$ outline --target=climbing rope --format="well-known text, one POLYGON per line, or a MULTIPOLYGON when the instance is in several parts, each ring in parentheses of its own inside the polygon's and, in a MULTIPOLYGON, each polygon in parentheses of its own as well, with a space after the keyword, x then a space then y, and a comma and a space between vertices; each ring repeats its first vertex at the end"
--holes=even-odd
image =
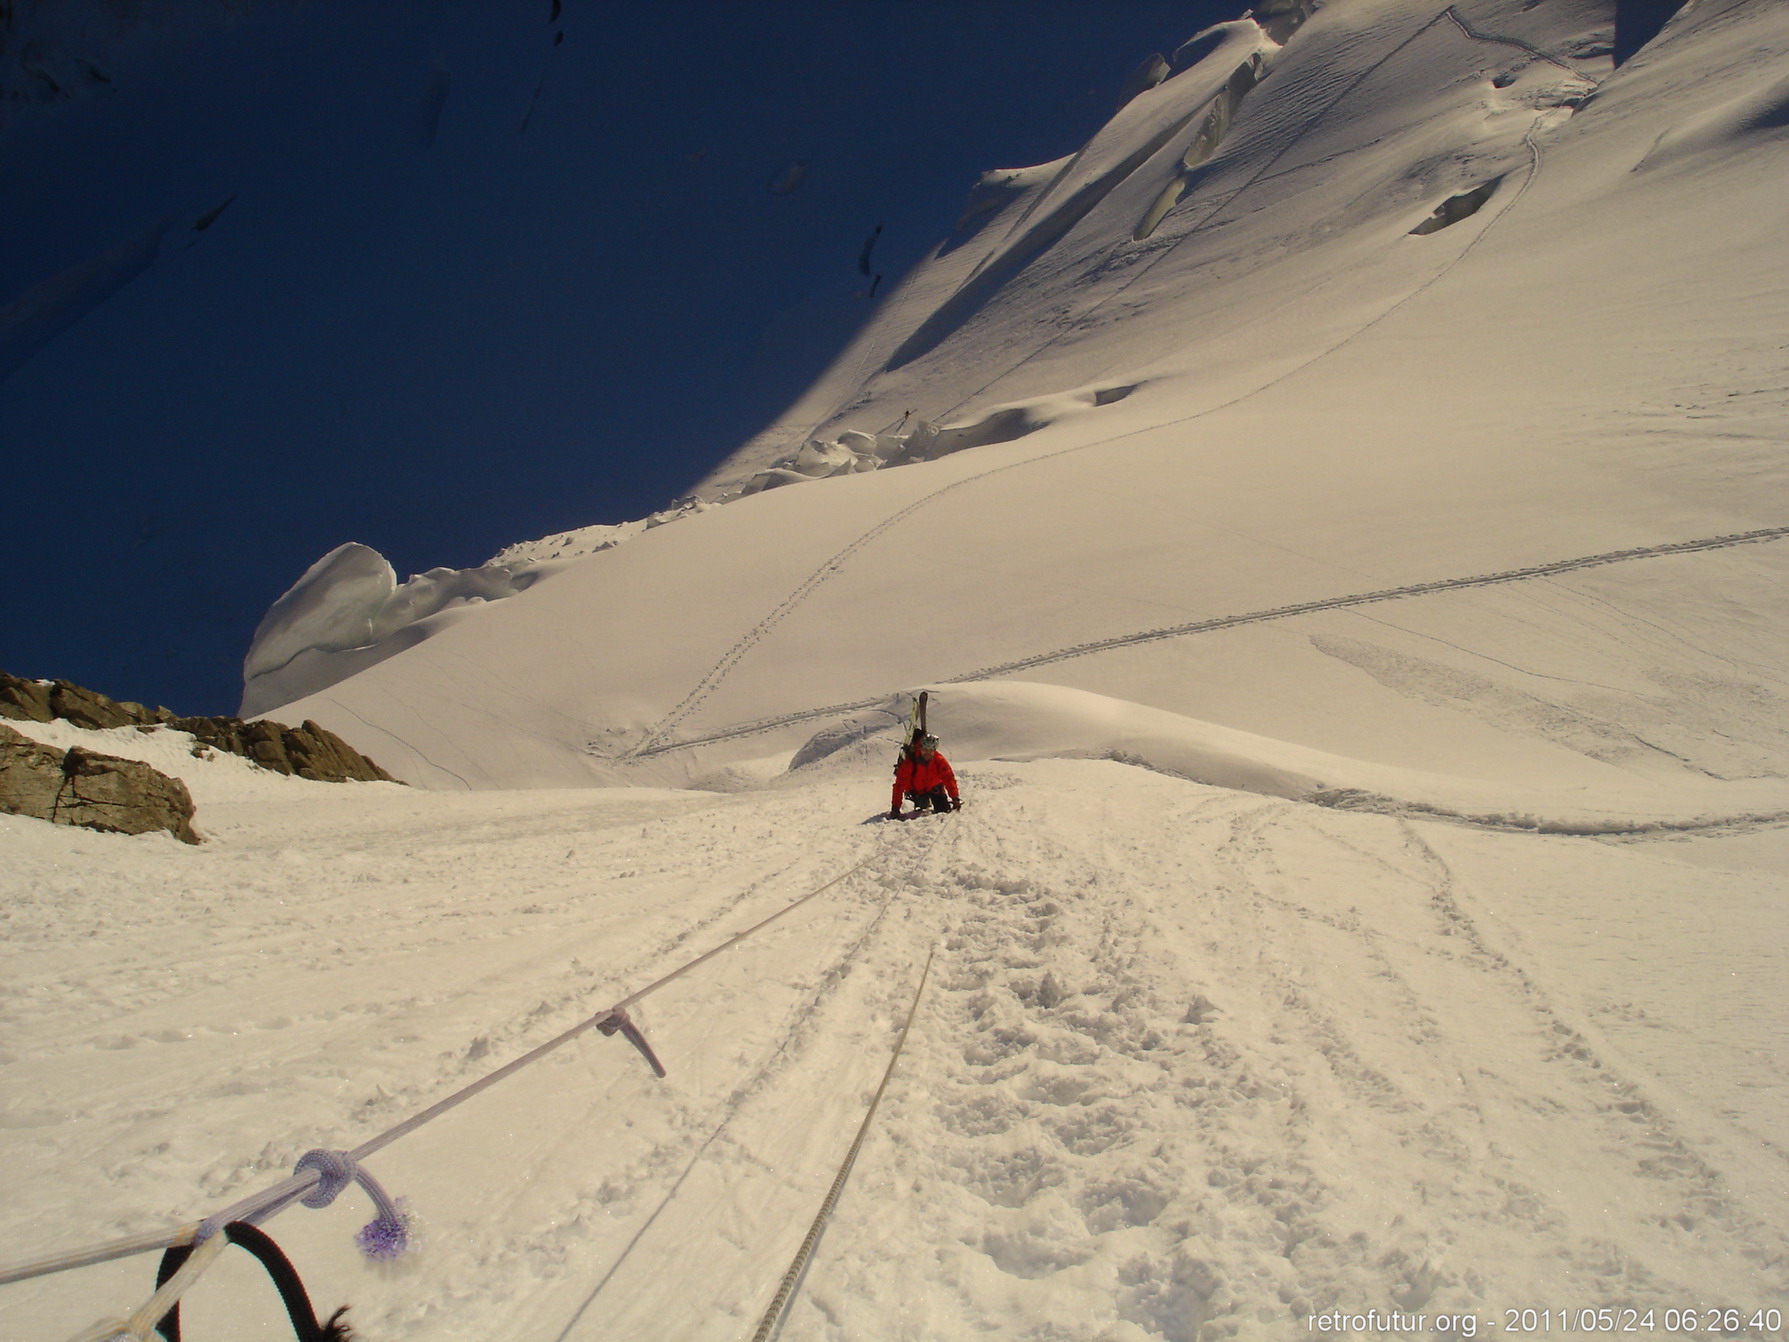
POLYGON ((315 1208, 328 1205, 349 1182, 358 1182, 374 1201, 378 1215, 355 1236, 364 1254, 378 1259, 402 1254, 408 1243, 407 1221, 402 1209, 360 1164, 369 1156, 593 1028, 606 1035, 620 1033, 634 1045, 661 1079, 666 1070, 625 1009, 750 937, 859 872, 880 856, 885 843, 849 869, 737 934, 539 1046, 348 1152, 313 1150, 301 1158, 289 1178, 241 1200, 204 1221, 0 1268, 0 1285, 158 1249, 191 1248, 190 1255, 141 1308, 125 1320, 104 1320, 74 1337, 70 1342, 143 1342, 229 1242, 222 1232, 232 1223, 254 1224, 273 1217, 297 1200, 315 1208))
POLYGON ((865 1140, 903 1049, 921 1001, 936 949, 935 945, 928 954, 910 1009, 882 1079, 870 1103, 853 1142, 822 1205, 782 1280, 772 1301, 753 1336, 753 1342, 768 1342, 779 1325, 788 1304, 833 1211, 865 1140))
POLYGON ((180 1266, 129 1319, 103 1321, 75 1336, 70 1342, 120 1342, 124 1339, 141 1342, 149 1336, 161 1319, 175 1307, 184 1293, 212 1264, 228 1244, 226 1236, 214 1235, 194 1249, 180 1266))

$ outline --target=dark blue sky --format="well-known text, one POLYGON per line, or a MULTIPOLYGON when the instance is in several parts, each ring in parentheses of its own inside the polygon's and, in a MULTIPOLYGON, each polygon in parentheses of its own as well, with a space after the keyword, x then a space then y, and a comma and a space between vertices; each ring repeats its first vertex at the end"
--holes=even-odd
POLYGON ((857 258, 879 223, 873 262, 887 286, 949 230, 977 173, 1068 154, 1106 120, 1123 80, 1142 59, 1242 10, 1244 0, 745 0, 628 4, 541 0, 410 1, 168 5, 180 18, 130 27, 99 0, 27 0, 0 61, 0 373, 0 436, 10 508, 0 666, 196 712, 234 712, 242 653, 264 610, 312 561, 347 539, 378 547, 400 572, 476 564, 512 540, 643 515, 679 494, 797 395, 868 310, 857 258), (797 161, 806 175, 782 195, 771 187, 797 161), (26 38, 39 42, 29 70, 16 59, 26 38))

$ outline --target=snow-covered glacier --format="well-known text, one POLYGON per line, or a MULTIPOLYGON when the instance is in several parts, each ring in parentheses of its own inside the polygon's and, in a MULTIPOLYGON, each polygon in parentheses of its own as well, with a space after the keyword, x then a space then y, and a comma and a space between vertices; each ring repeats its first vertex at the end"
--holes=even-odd
MULTIPOLYGON (((625 999, 669 1075, 593 1031, 370 1158, 426 1226, 424 1252, 376 1274, 357 1263, 350 1215, 293 1211, 276 1225, 321 1301, 349 1301, 369 1337, 748 1337, 804 1241, 817 1244, 781 1327, 787 1340, 1119 1342, 1570 1333, 1781 1338, 1789 1280, 1789 1057, 1781 1010, 1789 886, 1789 251, 1783 234, 1789 6, 1758 0, 1272 0, 1138 63, 1121 108, 1073 155, 985 174, 956 223, 803 397, 658 516, 519 542, 477 568, 399 577, 362 545, 326 555, 267 615, 248 659, 250 706, 327 725, 415 787, 276 779, 125 728, 81 743, 182 771, 200 805, 200 849, 0 818, 8 1194, 0 1228, 16 1255, 180 1227, 285 1176, 303 1150, 361 1144, 625 999), (890 763, 921 687, 968 804, 959 814, 886 824, 890 763), (807 1235, 823 1197, 845 1187, 823 1236, 807 1235)), ((147 1294, 143 1259, 0 1288, 0 1309, 18 1335, 57 1335, 147 1294)), ((189 1296, 189 1326, 284 1327, 262 1285, 217 1272, 189 1296)))
POLYGON ((698 779, 794 752, 830 705, 843 713, 902 687, 991 676, 1048 681, 1366 762, 1569 788, 1581 774, 1748 779, 1781 738, 1780 688, 1755 674, 1770 623, 1721 621, 1727 602, 1775 610, 1782 483, 1772 450, 1789 416, 1777 336, 1783 315, 1772 167, 1782 155, 1778 11, 1751 3, 1687 5, 1617 66, 1646 16, 1604 0, 1336 3, 1274 6, 1188 37, 1079 151, 1052 164, 988 172, 954 231, 897 286, 809 393, 710 472, 669 527, 627 524, 595 545, 529 543, 526 580, 429 577, 421 605, 399 596, 369 623, 353 584, 341 588, 348 646, 322 612, 289 624, 282 601, 256 643, 251 707, 312 716, 424 780, 470 786, 698 779), (1597 612, 1616 606, 1679 635, 1644 646, 1597 612))

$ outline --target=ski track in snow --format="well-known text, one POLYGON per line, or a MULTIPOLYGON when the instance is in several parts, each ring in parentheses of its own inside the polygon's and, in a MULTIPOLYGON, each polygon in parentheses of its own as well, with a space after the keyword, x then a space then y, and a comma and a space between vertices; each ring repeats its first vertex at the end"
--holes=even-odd
MULTIPOLYGON (((1783 817, 1763 814, 1594 838, 1498 834, 1508 817, 1449 815, 1357 792, 1314 806, 1215 787, 1108 759, 964 765, 967 811, 901 826, 865 823, 886 797, 886 773, 837 763, 733 795, 657 792, 421 794, 394 787, 308 785, 206 808, 207 845, 74 832, 0 816, 0 1133, 6 1141, 5 1257, 88 1243, 197 1217, 281 1177, 310 1146, 351 1147, 815 890, 820 896, 649 997, 633 1014, 670 1069, 659 1081, 622 1040, 585 1036, 368 1161, 421 1217, 423 1250, 388 1272, 368 1272, 347 1241, 364 1207, 284 1215, 273 1226, 326 1310, 345 1299, 366 1338, 582 1342, 603 1338, 739 1339, 756 1323, 856 1129, 930 950, 934 973, 881 1113, 780 1334, 788 1342, 1178 1342, 1325 1337, 1304 1318, 1335 1309, 1473 1315, 1486 1336, 1513 1310, 1781 1308, 1789 1296, 1789 1060, 1782 1047, 1783 817)), ((1527 641, 1503 665, 1651 706, 1644 674, 1726 617, 1748 618, 1714 654, 1768 675, 1696 676, 1698 729, 1730 740, 1771 714, 1768 608, 1736 598, 1676 630, 1651 607, 1543 581, 1602 566, 1784 539, 1778 526, 1214 617, 1053 649, 934 683, 982 680, 1167 638, 1499 584, 1531 582, 1535 609, 1591 623, 1630 660, 1549 662, 1527 641)), ((966 475, 885 517, 792 587, 624 756, 635 760, 875 707, 877 700, 802 710, 673 740, 774 628, 877 539, 947 493, 1038 462, 1207 417, 1281 385, 1347 346, 1450 276, 1519 205, 1541 172, 1550 107, 1527 124, 1525 177, 1364 325, 1220 406, 966 475)), ((1424 34, 1504 45, 1581 74, 1537 46, 1479 31, 1450 3, 1260 151, 1267 161, 1201 218, 1025 356, 1058 346, 1250 188, 1324 161, 1277 167, 1345 97, 1424 34)), ((153 1258, 0 1287, 5 1336, 55 1337, 146 1297, 153 1258)), ((282 1329, 262 1282, 220 1267, 187 1302, 191 1337, 282 1329)), ((469 705, 501 687, 516 751, 568 714, 472 658, 435 666, 469 705)), ((1671 752, 1682 738, 1643 711, 1621 723, 1621 752, 1671 752)), ((1416 693, 1438 674, 1468 693, 1471 674, 1410 659, 1390 668, 1416 693)), ((1772 735, 1734 767, 1781 775, 1772 735)), ((1487 722, 1525 707, 1514 693, 1479 704, 1487 722)))
MULTIPOLYGON (((945 684, 993 679, 1088 655, 1163 640, 1369 604, 1550 577, 1606 565, 1774 541, 1789 537, 1789 526, 1771 528, 1597 554, 1489 574, 1444 579, 1201 620, 1084 643, 937 679, 934 683, 945 684)), ((696 695, 677 708, 623 758, 646 758, 872 708, 885 696, 773 716, 675 741, 661 740, 668 728, 698 706, 716 686, 720 675, 737 663, 763 635, 845 557, 934 497, 921 499, 855 542, 788 598, 775 615, 752 630, 727 656, 696 695)))

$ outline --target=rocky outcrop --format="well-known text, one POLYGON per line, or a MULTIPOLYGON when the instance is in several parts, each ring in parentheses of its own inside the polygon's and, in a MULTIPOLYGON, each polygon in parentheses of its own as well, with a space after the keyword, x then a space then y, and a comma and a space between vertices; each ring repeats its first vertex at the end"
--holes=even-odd
POLYGON ((149 708, 132 701, 119 701, 68 682, 27 680, 0 672, 0 717, 41 722, 62 720, 90 730, 134 725, 145 729, 161 726, 189 733, 206 746, 241 756, 266 769, 317 781, 398 781, 331 732, 308 719, 298 729, 267 720, 247 721, 231 717, 178 717, 164 707, 149 708))
POLYGON ((195 806, 185 784, 140 762, 94 753, 78 747, 64 751, 32 741, 12 728, 0 725, 0 811, 104 831, 131 834, 165 831, 192 845, 201 841, 191 824, 195 806))
POLYGON ((310 719, 296 729, 266 720, 250 721, 227 717, 175 718, 167 725, 192 734, 196 740, 214 748, 245 757, 263 768, 316 781, 395 781, 380 766, 310 719))
POLYGON ((0 672, 0 717, 43 722, 64 720, 81 727, 93 729, 172 722, 175 716, 165 708, 150 709, 132 701, 114 701, 103 695, 65 681, 36 681, 23 679, 0 672))

